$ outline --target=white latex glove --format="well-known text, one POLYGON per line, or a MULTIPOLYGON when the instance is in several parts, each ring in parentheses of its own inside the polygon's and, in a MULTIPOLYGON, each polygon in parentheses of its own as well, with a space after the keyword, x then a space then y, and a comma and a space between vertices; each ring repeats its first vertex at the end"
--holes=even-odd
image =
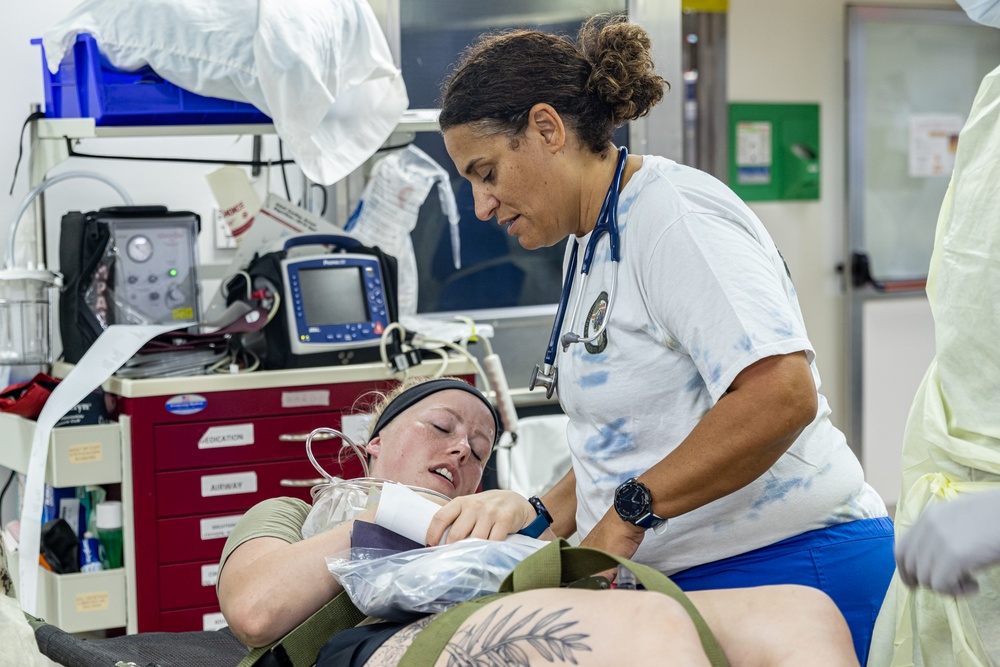
POLYGON ((979 586, 972 574, 977 571, 1000 562, 1000 489, 966 495, 952 501, 943 501, 930 505, 911 528, 897 543, 895 551, 897 565, 901 579, 908 587, 927 586, 939 592, 952 595, 966 595, 978 592, 979 586))
POLYGON ((984 25, 995 27, 1000 27, 1000 1, 996 0, 958 0, 958 4, 964 9, 970 18, 984 25))

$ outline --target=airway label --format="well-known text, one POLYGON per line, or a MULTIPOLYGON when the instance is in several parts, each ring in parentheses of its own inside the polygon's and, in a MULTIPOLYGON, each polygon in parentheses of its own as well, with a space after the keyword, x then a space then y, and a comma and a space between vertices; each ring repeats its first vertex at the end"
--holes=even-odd
POLYGON ((199 440, 198 445, 199 449, 204 449, 250 445, 254 443, 254 425, 250 423, 208 428, 204 434, 199 440))
POLYGON ((257 476, 255 472, 246 472, 233 474, 202 476, 201 481, 201 492, 203 497, 233 495, 257 492, 257 476))

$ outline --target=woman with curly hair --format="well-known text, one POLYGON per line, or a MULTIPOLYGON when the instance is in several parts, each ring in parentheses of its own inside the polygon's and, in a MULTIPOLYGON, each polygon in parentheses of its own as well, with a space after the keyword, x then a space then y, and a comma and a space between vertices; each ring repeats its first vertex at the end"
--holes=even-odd
POLYGON ((568 435, 573 465, 566 477, 543 497, 559 536, 579 532, 583 543, 655 567, 688 591, 776 584, 799 584, 822 589, 835 601, 849 623, 860 662, 865 663, 872 627, 893 571, 893 528, 882 499, 865 482, 860 463, 832 422, 791 277, 782 258, 760 220, 729 188, 708 174, 655 155, 630 155, 612 144, 613 129, 648 113, 664 94, 665 82, 654 70, 649 36, 642 28, 618 18, 595 17, 584 24, 576 42, 532 30, 484 36, 469 49, 444 87, 440 124, 447 149, 460 174, 471 182, 478 218, 495 221, 529 250, 566 241, 564 318, 552 337, 559 342, 557 386, 562 409, 569 417, 568 435), (616 215, 618 243, 594 228, 616 215))

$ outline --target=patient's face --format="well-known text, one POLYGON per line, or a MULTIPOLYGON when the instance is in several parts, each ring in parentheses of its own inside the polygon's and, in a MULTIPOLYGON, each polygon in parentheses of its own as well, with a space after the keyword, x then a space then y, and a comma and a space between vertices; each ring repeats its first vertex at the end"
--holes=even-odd
POLYGON ((483 470, 490 455, 495 433, 493 417, 481 400, 462 390, 444 390, 431 395, 402 412, 368 443, 367 449, 372 457, 370 475, 434 490, 452 498, 474 493, 479 485, 483 470))

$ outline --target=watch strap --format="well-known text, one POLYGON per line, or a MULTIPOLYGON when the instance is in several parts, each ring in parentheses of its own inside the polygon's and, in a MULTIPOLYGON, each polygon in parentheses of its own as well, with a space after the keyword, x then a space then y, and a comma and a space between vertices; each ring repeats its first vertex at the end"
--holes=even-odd
POLYGON ((638 519, 634 523, 634 525, 646 529, 654 528, 666 522, 666 519, 658 516, 651 512, 638 519))
POLYGON ((534 538, 538 538, 552 523, 552 518, 542 502, 537 496, 533 496, 527 500, 534 508, 537 514, 536 518, 527 526, 517 532, 519 534, 534 538))

